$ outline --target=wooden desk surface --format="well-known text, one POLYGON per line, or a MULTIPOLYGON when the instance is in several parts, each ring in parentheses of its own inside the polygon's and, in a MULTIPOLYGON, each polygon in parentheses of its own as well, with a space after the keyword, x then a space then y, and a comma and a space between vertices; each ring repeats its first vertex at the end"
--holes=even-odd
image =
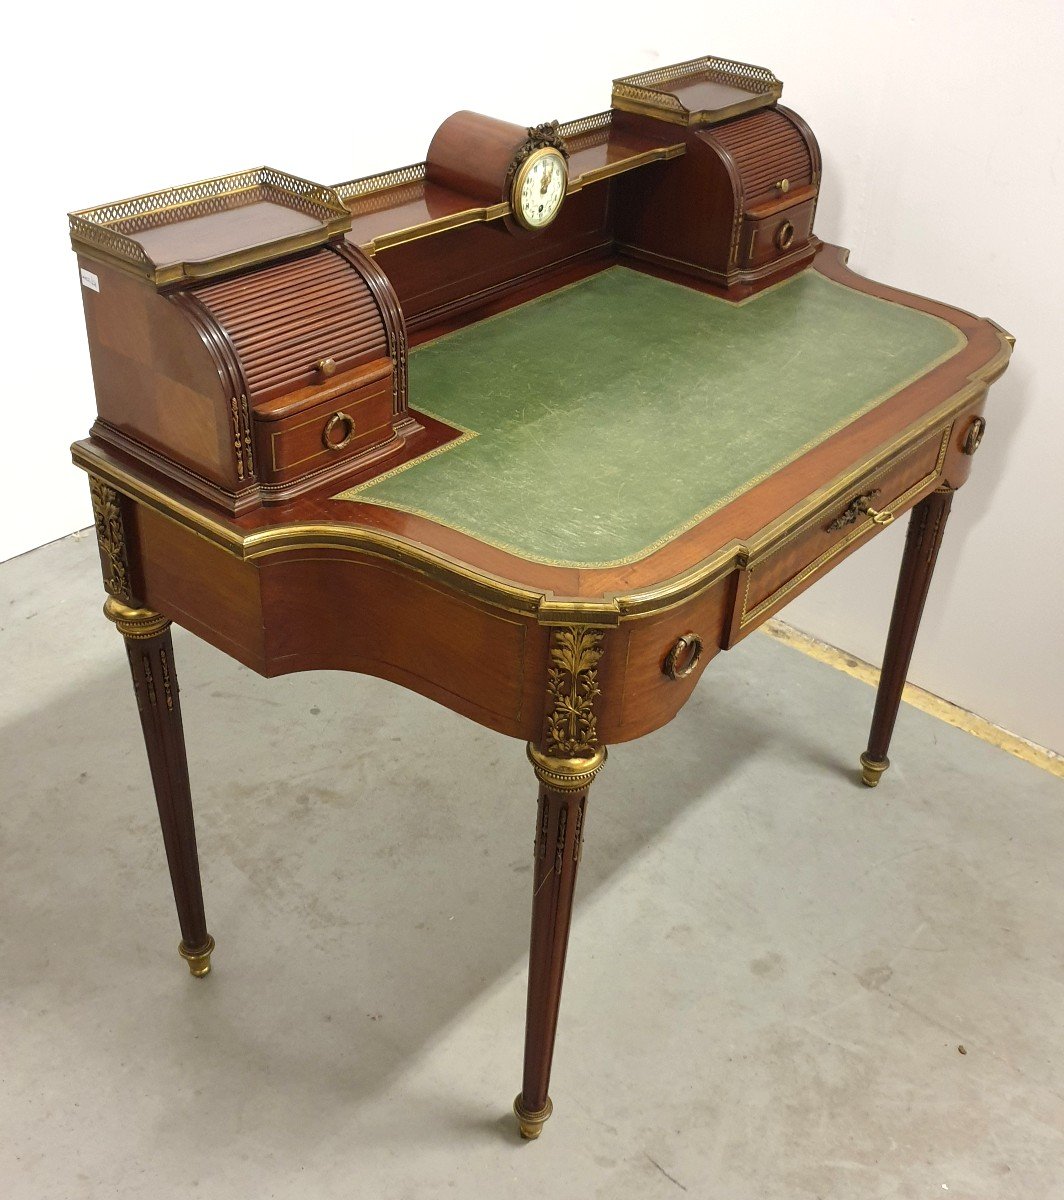
POLYGON ((631 563, 658 549, 958 352, 968 341, 959 329, 941 318, 845 286, 809 269, 738 304, 621 266, 614 267, 416 348, 409 363, 411 405, 465 431, 464 437, 339 495, 422 516, 528 560, 556 566, 602 568, 631 563))

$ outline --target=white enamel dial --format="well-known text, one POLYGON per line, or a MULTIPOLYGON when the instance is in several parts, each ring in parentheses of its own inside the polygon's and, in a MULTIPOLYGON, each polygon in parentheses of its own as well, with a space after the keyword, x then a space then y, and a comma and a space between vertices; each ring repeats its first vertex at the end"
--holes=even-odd
POLYGON ((527 228, 533 230, 543 228, 555 218, 564 199, 567 183, 567 170, 565 158, 557 149, 546 147, 534 152, 521 167, 515 181, 512 207, 519 222, 527 228))

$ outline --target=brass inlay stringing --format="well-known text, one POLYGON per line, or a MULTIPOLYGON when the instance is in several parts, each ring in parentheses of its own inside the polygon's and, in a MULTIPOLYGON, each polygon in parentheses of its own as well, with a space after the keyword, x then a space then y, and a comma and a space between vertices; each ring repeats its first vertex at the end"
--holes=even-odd
POLYGON ((547 684, 547 697, 550 707, 546 724, 546 754, 563 758, 571 758, 594 751, 597 745, 597 726, 594 703, 599 694, 597 665, 602 656, 603 632, 585 625, 555 627, 553 633, 547 684))
POLYGON ((339 549, 384 559, 506 611, 531 615, 553 625, 561 621, 576 621, 604 628, 671 609, 701 594, 756 553, 759 559, 806 529, 805 521, 839 499, 840 493, 862 479, 873 479, 927 435, 984 396, 987 388, 1005 369, 1014 339, 1000 328, 998 352, 969 374, 961 386, 917 421, 871 452, 745 541, 730 539, 708 557, 679 572, 627 592, 580 596, 559 595, 477 569, 409 538, 341 521, 290 523, 246 533, 200 508, 191 507, 181 499, 98 454, 92 443, 76 443, 71 447, 74 464, 118 487, 122 493, 241 561, 250 562, 288 551, 321 548, 339 549))
MULTIPOLYGON (((761 601, 752 610, 747 611, 751 583, 757 567, 792 541, 808 531, 807 525, 795 530, 752 564, 748 564, 739 625, 740 631, 771 608, 814 573, 875 526, 881 526, 893 521, 895 513, 936 480, 943 466, 948 451, 952 427, 952 423, 942 433, 936 462, 932 470, 899 495, 882 510, 865 509, 871 520, 857 526, 761 601)), ((889 462, 871 477, 870 481, 892 469, 897 463, 889 462)))
POLYGON ((98 542, 105 563, 104 586, 109 595, 123 601, 128 601, 131 597, 125 535, 120 497, 117 491, 90 474, 90 493, 98 542))

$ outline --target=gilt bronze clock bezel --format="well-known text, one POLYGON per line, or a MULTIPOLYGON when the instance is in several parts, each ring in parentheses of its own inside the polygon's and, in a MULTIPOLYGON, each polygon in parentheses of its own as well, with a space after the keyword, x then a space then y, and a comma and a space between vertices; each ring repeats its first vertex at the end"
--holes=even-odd
POLYGON ((568 185, 568 165, 565 153, 555 145, 545 145, 539 147, 526 156, 514 173, 510 196, 510 204, 512 216, 522 229, 532 232, 538 232, 549 227, 557 217, 561 211, 568 185), (521 207, 520 200, 521 191, 529 174, 536 163, 547 156, 553 156, 560 160, 564 180, 562 197, 556 209, 547 221, 539 224, 532 224, 526 219, 521 207))
POLYGON ((569 185, 568 163, 569 151, 561 134, 559 124, 556 120, 527 128, 527 138, 517 150, 508 171, 509 187, 508 198, 512 217, 521 230, 531 233, 536 233, 550 226, 560 213, 569 185), (554 153, 561 158, 564 177, 564 186, 562 198, 555 212, 549 220, 539 225, 531 225, 523 216, 519 200, 520 194, 532 166, 549 153, 554 153))

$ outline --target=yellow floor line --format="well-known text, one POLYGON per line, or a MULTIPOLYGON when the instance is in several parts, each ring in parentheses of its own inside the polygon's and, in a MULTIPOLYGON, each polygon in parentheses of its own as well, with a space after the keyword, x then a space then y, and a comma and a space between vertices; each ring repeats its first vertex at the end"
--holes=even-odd
MULTIPOLYGON (((912 684, 906 684, 902 699, 912 706, 1046 771, 1064 779, 1064 756, 1012 733, 979 716, 912 684)), ((878 684, 880 672, 877 668, 782 622, 774 619, 765 623, 760 629, 776 640, 874 687, 878 684)))

